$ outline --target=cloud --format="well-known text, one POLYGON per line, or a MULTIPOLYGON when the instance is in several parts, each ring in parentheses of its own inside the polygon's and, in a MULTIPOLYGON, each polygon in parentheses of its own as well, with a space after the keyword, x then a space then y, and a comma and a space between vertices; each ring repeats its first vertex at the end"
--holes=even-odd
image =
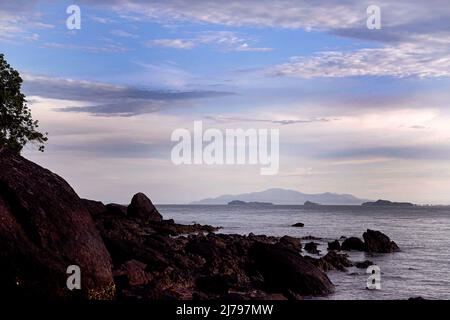
POLYGON ((84 51, 92 53, 123 53, 129 51, 129 49, 125 47, 115 44, 106 44, 102 46, 80 45, 69 43, 62 43, 48 42, 41 45, 45 48, 61 49, 68 50, 75 50, 84 51))
MULTIPOLYGON (((425 2, 401 0, 395 1, 380 0, 375 3, 381 8, 381 30, 370 30, 366 29, 367 7, 374 4, 371 0, 348 0, 339 2, 328 0, 309 1, 305 0, 245 0, 215 1, 193 0, 189 1, 175 0, 153 1, 149 3, 137 0, 118 0, 109 5, 110 10, 124 11, 133 16, 161 23, 174 22, 204 23, 236 27, 255 27, 299 29, 324 32, 334 35, 376 42, 379 46, 350 51, 337 51, 323 52, 307 57, 294 57, 289 61, 272 68, 269 73, 284 76, 295 76, 307 78, 320 77, 375 76, 408 77, 448 77, 450 73, 450 8, 447 0, 434 0, 431 5, 425 2)), ((149 44, 184 49, 189 49, 204 44, 216 45, 220 50, 231 51, 270 51, 272 48, 250 46, 250 41, 231 32, 213 32, 188 39, 157 39, 149 44)))
POLYGON ((119 37, 128 38, 138 38, 138 35, 122 30, 111 30, 110 32, 111 34, 119 37))
POLYGON ((320 156, 323 158, 336 159, 365 159, 369 157, 373 158, 390 159, 417 160, 442 160, 446 161, 450 156, 450 145, 443 144, 439 145, 409 145, 387 146, 367 147, 343 148, 332 152, 324 153, 320 156))
POLYGON ((97 16, 94 16, 90 17, 91 20, 101 24, 106 24, 115 23, 116 21, 112 19, 104 17, 97 16))
POLYGON ((35 0, 29 1, 20 0, 16 1, 4 1, 0 2, 0 41, 12 43, 33 42, 39 40, 39 35, 35 29, 53 29, 55 26, 42 20, 42 14, 33 10, 36 4, 35 0))
POLYGON ((195 45, 194 41, 179 39, 154 39, 156 40, 151 40, 147 42, 146 43, 147 46, 156 47, 162 47, 180 49, 189 49, 193 48, 195 45))
POLYGON ((151 143, 141 142, 135 137, 116 137, 112 138, 102 138, 93 141, 75 142, 68 144, 68 142, 51 144, 50 149, 45 151, 56 152, 73 152, 75 151, 79 153, 95 155, 97 157, 131 158, 153 158, 166 159, 171 151, 169 143, 164 144, 160 142, 153 142, 151 143))
POLYGON ((327 31, 341 29, 340 30, 365 27, 367 16, 366 10, 369 5, 377 4, 381 9, 383 26, 390 29, 408 27, 409 32, 422 31, 431 25, 433 29, 447 30, 450 23, 450 8, 447 0, 434 0, 429 3, 421 1, 397 0, 398 1, 379 0, 375 3, 371 0, 347 0, 343 1, 325 0, 310 1, 306 0, 231 0, 227 1, 201 0, 155 0, 150 2, 141 0, 118 0, 114 1, 84 0, 85 3, 107 6, 118 12, 127 12, 135 17, 156 21, 184 21, 215 24, 239 27, 244 26, 271 27, 312 30, 323 30, 327 31))
POLYGON ((429 47, 412 43, 405 43, 403 44, 380 48, 369 48, 346 52, 334 51, 323 52, 307 57, 294 57, 288 62, 271 68, 268 72, 270 75, 283 76, 290 76, 307 78, 320 77, 376 76, 410 77, 413 76, 422 78, 429 77, 446 77, 450 76, 450 51, 437 47, 429 47))
POLYGON ((428 127, 421 125, 415 125, 407 127, 411 129, 421 130, 428 129, 428 127))
MULTIPOLYGON (((128 101, 123 101, 119 103, 108 103, 96 105, 79 107, 66 107, 55 109, 57 111, 67 112, 88 113, 95 115, 110 116, 132 116, 142 114, 152 113, 164 110, 169 108, 170 106, 167 102, 159 101, 147 101, 132 100, 128 101)), ((173 108, 176 105, 172 105, 173 108)))
POLYGON ((178 106, 181 104, 190 103, 198 99, 218 97, 233 94, 229 92, 199 90, 183 91, 155 90, 125 86, 114 85, 96 82, 24 75, 24 91, 29 95, 41 96, 47 98, 89 102, 92 105, 74 106, 70 106, 58 109, 59 111, 74 112, 84 112, 99 115, 122 116, 129 116, 155 112, 178 106))
POLYGON ((227 51, 256 52, 263 52, 272 51, 272 48, 264 47, 254 47, 249 44, 249 42, 254 42, 253 40, 239 35, 234 32, 226 31, 204 31, 195 37, 190 39, 156 39, 146 42, 146 46, 166 47, 180 49, 190 49, 202 45, 212 45, 220 50, 227 51))
POLYGON ((206 119, 214 121, 219 123, 242 122, 259 122, 277 124, 281 125, 304 124, 316 122, 327 122, 332 121, 337 119, 320 118, 306 119, 266 119, 258 118, 236 117, 212 116, 207 116, 206 119))
POLYGON ((215 1, 193 0, 186 1, 176 0, 162 0, 149 2, 136 0, 99 1, 85 0, 84 2, 106 5, 117 11, 132 13, 134 17, 156 21, 184 21, 217 24, 231 26, 249 26, 295 28, 308 28, 330 26, 350 26, 365 18, 365 9, 364 4, 359 4, 355 1, 342 4, 330 1, 317 1, 312 5, 310 1, 288 0, 273 1, 267 0, 247 0, 215 1), (359 12, 354 8, 360 8, 359 12))

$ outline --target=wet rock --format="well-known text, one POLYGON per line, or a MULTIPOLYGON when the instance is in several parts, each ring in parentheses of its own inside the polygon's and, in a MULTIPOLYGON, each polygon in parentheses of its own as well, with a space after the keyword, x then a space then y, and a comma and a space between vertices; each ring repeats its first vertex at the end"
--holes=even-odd
POLYGON ((150 199, 146 195, 142 193, 136 193, 133 197, 129 206, 128 205, 127 214, 132 217, 148 221, 161 221, 162 217, 161 215, 154 206, 150 199))
POLYGON ((175 235, 195 233, 211 233, 219 230, 221 228, 208 225, 202 225, 198 224, 188 225, 177 224, 172 220, 164 220, 162 221, 150 221, 149 225, 152 229, 159 233, 167 234, 175 236, 175 235))
POLYGON ((396 243, 393 241, 391 241, 389 237, 381 232, 368 229, 363 235, 364 240, 365 244, 365 248, 367 252, 388 253, 395 252, 400 250, 396 243))
POLYGON ((325 274, 316 267, 301 256, 285 248, 273 244, 255 243, 251 248, 249 253, 254 262, 254 267, 263 275, 265 289, 270 292, 279 292, 285 294, 292 292, 299 295, 324 295, 333 292, 334 286, 325 274))
POLYGON ((306 251, 311 254, 319 254, 320 252, 317 248, 317 243, 311 242, 307 243, 306 243, 304 247, 305 251, 306 251))
POLYGON ((300 239, 285 235, 286 236, 281 237, 279 241, 280 241, 280 244, 287 246, 295 250, 300 251, 302 250, 302 246, 301 241, 300 239))
POLYGON ((293 227, 304 227, 304 224, 302 223, 296 223, 291 226, 293 227))
POLYGON ((340 254, 335 251, 329 251, 324 257, 320 258, 305 257, 309 262, 313 264, 317 267, 324 272, 329 272, 327 271, 333 270, 346 271, 348 267, 351 267, 352 265, 351 261, 348 259, 348 255, 344 254, 340 254))
POLYGON ((333 270, 334 269, 341 271, 346 271, 346 268, 350 267, 354 264, 348 259, 348 255, 346 254, 340 254, 334 251, 329 251, 322 259, 331 266, 333 270))
POLYGON ((338 251, 341 250, 341 246, 339 241, 337 240, 335 240, 331 242, 328 242, 328 248, 326 249, 330 250, 334 250, 338 251))
POLYGON ((360 239, 356 237, 350 237, 346 239, 345 239, 341 246, 341 249, 345 251, 355 250, 356 251, 363 251, 365 250, 365 246, 363 241, 360 239))
POLYGON ((373 262, 369 260, 364 260, 366 261, 357 262, 353 265, 355 265, 355 267, 362 269, 366 269, 370 266, 374 264, 373 262))
POLYGON ((299 239, 303 240, 322 240, 322 238, 313 236, 311 235, 306 235, 308 236, 304 236, 299 239))

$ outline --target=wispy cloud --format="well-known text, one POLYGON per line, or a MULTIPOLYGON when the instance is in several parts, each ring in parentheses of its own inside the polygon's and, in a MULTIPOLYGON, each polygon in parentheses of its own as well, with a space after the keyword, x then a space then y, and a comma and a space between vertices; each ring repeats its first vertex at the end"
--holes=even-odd
POLYGON ((447 0, 434 0, 429 3, 421 1, 412 2, 407 0, 390 1, 386 0, 379 0, 375 3, 370 0, 348 0, 344 1, 322 0, 313 2, 306 0, 240 0, 218 1, 192 0, 187 1, 175 0, 155 0, 150 3, 138 0, 119 0, 113 1, 83 0, 89 3, 102 4, 122 13, 127 12, 133 16, 154 21, 184 21, 217 24, 238 27, 243 26, 276 27, 297 29, 331 31, 359 28, 364 28, 367 16, 366 10, 369 5, 377 4, 382 10, 383 26, 391 28, 407 28, 410 33, 425 32, 430 27, 434 30, 448 30, 450 13, 450 8, 447 0))
POLYGON ((74 112, 83 112, 98 115, 123 116, 129 116, 155 112, 179 106, 182 103, 192 103, 198 99, 218 97, 231 94, 230 92, 210 91, 201 90, 193 91, 183 91, 153 90, 149 89, 114 85, 88 81, 80 81, 76 80, 25 75, 24 78, 25 82, 24 87, 28 95, 40 96, 47 98, 89 102, 93 105, 59 108, 59 111, 74 112))
POLYGON ((131 33, 123 30, 117 29, 109 31, 111 34, 119 37, 128 38, 135 38, 133 39, 140 37, 137 34, 131 33))
POLYGON ((238 35, 234 32, 226 31, 205 31, 193 38, 187 39, 156 39, 146 42, 146 46, 166 47, 180 49, 191 49, 200 45, 210 45, 214 46, 220 50, 227 51, 258 52, 263 52, 272 51, 272 48, 264 47, 253 47, 249 42, 254 42, 252 39, 238 35))
POLYGON ((327 122, 332 121, 337 119, 322 118, 302 119, 274 119, 254 118, 242 117, 212 116, 207 116, 206 119, 214 121, 219 123, 244 122, 259 122, 276 124, 283 125, 302 124, 306 124, 316 122, 327 122))
POLYGON ((409 145, 387 146, 367 147, 341 148, 333 152, 323 153, 320 157, 334 159, 352 159, 355 161, 368 158, 383 159, 394 159, 417 160, 447 160, 450 156, 450 145, 446 144, 434 145, 430 145, 409 145))
POLYGON ((429 77, 446 77, 450 76, 450 51, 435 46, 433 47, 409 43, 380 48, 369 48, 346 52, 334 51, 322 52, 312 56, 302 57, 293 57, 289 62, 282 64, 270 69, 268 73, 272 75, 301 77, 305 78, 322 77, 378 76, 408 77, 413 76, 422 78, 429 77))
POLYGON ((120 45, 114 44, 109 43, 102 46, 81 45, 77 44, 69 43, 65 43, 47 42, 42 45, 42 47, 47 48, 57 49, 70 50, 75 50, 88 52, 93 53, 123 53, 129 51, 128 48, 120 45))
POLYGON ((147 47, 148 46, 155 47, 163 47, 179 49, 190 49, 194 47, 195 43, 194 42, 190 40, 176 39, 156 39, 146 42, 147 47))

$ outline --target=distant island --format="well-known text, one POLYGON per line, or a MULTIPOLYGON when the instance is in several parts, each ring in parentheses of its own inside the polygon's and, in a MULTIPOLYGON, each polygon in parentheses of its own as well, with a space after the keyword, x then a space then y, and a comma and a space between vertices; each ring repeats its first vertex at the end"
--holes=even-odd
POLYGON ((309 207, 314 206, 312 207, 316 206, 320 206, 320 204, 318 203, 312 202, 310 201, 306 201, 304 204, 304 206, 311 206, 309 207))
POLYGON ((326 193, 314 194, 310 194, 304 193, 294 190, 276 188, 272 188, 263 191, 231 195, 231 194, 219 196, 220 197, 204 199, 199 201, 192 202, 189 204, 202 205, 213 205, 226 204, 232 201, 237 200, 247 202, 269 202, 278 205, 302 205, 307 201, 317 203, 323 205, 360 205, 365 202, 372 200, 368 199, 361 199, 349 194, 326 193))
POLYGON ((227 203, 229 205, 249 206, 262 206, 273 205, 273 203, 267 202, 247 202, 238 200, 234 200, 227 203))
POLYGON ((366 202, 361 205, 364 206, 387 206, 406 207, 411 207, 416 206, 412 203, 406 202, 393 202, 386 200, 378 200, 374 202, 366 202))

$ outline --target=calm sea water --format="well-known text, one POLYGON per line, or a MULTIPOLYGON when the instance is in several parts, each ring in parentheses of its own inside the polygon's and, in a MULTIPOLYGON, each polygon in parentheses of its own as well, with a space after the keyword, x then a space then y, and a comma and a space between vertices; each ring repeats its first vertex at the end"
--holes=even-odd
POLYGON ((382 231, 398 244, 402 251, 391 254, 370 254, 355 252, 349 254, 352 261, 371 260, 381 268, 381 290, 365 290, 367 276, 364 269, 349 268, 348 272, 331 271, 327 274, 336 286, 336 292, 326 299, 402 299, 418 296, 430 299, 450 299, 450 208, 446 207, 382 208, 374 208, 351 206, 322 206, 315 208, 297 206, 240 207, 221 205, 210 206, 188 205, 161 205, 157 207, 166 219, 172 218, 179 223, 197 223, 223 226, 222 233, 248 234, 249 233, 279 236, 288 235, 299 237, 310 235, 323 238, 318 249, 326 254, 326 242, 345 236, 357 236, 362 238, 362 233, 368 228, 382 231), (290 227, 295 222, 301 222, 305 224, 304 228, 290 227))

